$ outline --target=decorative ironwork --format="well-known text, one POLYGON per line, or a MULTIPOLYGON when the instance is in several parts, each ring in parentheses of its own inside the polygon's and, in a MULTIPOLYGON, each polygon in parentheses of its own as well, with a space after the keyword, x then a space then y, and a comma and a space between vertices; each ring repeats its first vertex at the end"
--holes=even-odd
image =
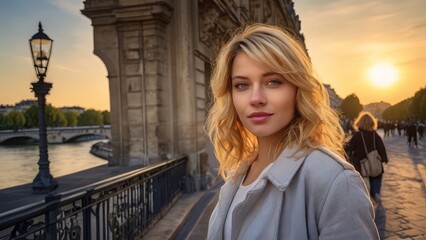
POLYGON ((182 157, 172 160, 138 170, 104 181, 85 187, 88 190, 68 192, 61 195, 48 195, 43 204, 23 208, 0 214, 0 239, 57 239, 61 240, 88 239, 136 239, 143 235, 170 207, 181 193, 186 170, 186 157, 182 157))

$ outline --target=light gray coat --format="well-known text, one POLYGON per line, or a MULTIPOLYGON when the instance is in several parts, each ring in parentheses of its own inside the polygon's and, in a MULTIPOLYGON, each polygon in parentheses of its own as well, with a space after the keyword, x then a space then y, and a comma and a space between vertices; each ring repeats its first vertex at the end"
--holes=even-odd
MULTIPOLYGON (((285 149, 260 181, 256 185, 253 190, 248 192, 246 199, 235 207, 233 214, 231 239, 292 239, 296 240, 311 239, 379 239, 378 233, 374 220, 374 211, 364 184, 360 176, 351 165, 330 151, 320 148, 307 155, 300 154, 290 157, 293 150, 285 149), (263 206, 264 200, 268 198, 275 199, 276 204, 272 206, 263 206), (270 215, 261 214, 268 208, 274 208, 270 215)), ((223 239, 223 231, 226 217, 234 196, 250 164, 240 165, 234 181, 227 181, 221 188, 218 202, 210 218, 208 234, 208 239, 213 240, 223 239)))

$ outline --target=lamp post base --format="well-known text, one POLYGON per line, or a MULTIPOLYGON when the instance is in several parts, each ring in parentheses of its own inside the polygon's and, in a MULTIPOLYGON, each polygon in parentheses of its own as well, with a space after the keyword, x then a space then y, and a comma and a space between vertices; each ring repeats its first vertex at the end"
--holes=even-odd
POLYGON ((47 193, 55 189, 58 185, 58 181, 53 178, 49 173, 45 174, 38 173, 38 174, 33 181, 32 185, 33 191, 33 193, 47 193))

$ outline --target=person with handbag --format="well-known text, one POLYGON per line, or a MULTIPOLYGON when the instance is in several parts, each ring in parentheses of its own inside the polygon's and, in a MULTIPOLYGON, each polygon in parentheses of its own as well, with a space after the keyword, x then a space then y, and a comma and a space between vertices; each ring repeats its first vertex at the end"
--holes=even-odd
POLYGON ((377 127, 377 121, 371 113, 367 112, 361 112, 354 123, 354 127, 357 131, 349 141, 346 147, 346 151, 350 157, 350 162, 354 165, 355 169, 359 172, 366 182, 366 184, 370 189, 370 195, 371 199, 376 201, 376 203, 380 204, 380 195, 382 179, 382 176, 384 172, 382 162, 387 163, 388 159, 384 143, 376 131, 377 127), (372 161, 379 161, 378 167, 374 166, 372 161))

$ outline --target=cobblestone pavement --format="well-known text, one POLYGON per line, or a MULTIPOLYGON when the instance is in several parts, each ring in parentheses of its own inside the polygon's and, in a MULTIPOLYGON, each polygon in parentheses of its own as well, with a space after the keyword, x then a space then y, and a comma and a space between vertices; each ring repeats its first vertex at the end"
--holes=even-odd
MULTIPOLYGON (((384 166, 385 170, 382 186, 382 204, 376 211, 376 220, 379 230, 382 239, 396 240, 397 239, 426 239, 426 167, 426 139, 420 140, 418 148, 408 146, 406 138, 401 136, 394 136, 383 138, 383 131, 379 130, 378 132, 384 140, 389 159, 389 163, 384 166)), ((206 208, 192 232, 186 239, 195 240, 206 238, 209 217, 217 199, 216 197, 206 208)))
POLYGON ((383 138, 389 158, 389 163, 385 166, 382 185, 382 209, 378 209, 377 216, 378 225, 383 239, 426 239, 426 173, 425 169, 426 161, 426 139, 420 140, 418 148, 408 146, 406 137, 395 135, 389 137, 383 138), (385 226, 384 232, 383 225, 385 226))

